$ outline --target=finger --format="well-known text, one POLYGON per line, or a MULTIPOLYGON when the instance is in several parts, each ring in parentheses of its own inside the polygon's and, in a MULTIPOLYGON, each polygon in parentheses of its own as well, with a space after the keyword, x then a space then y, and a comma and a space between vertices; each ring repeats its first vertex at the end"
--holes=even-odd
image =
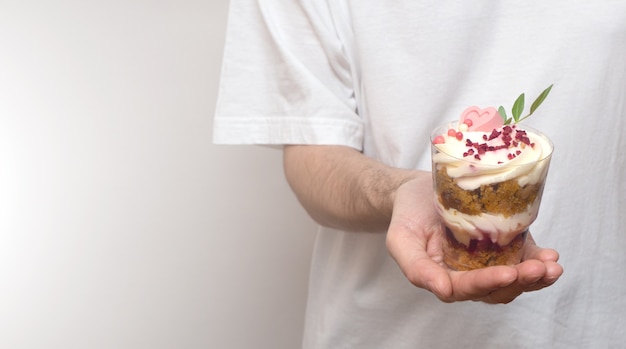
POLYGON ((413 285, 430 291, 442 300, 450 298, 452 291, 452 287, 449 274, 448 269, 443 267, 441 263, 436 262, 428 252, 426 246, 429 242, 411 238, 409 234, 404 234, 398 233, 399 229, 394 231, 390 230, 387 239, 387 247, 392 257, 396 262, 406 277, 413 285))
POLYGON ((546 248, 542 248, 537 245, 534 239, 529 232, 524 248, 524 252, 522 260, 535 259, 546 262, 548 261, 557 262, 559 259, 559 253, 555 250, 546 248))
POLYGON ((526 291, 536 291, 544 288, 550 286, 556 282, 562 274, 563 270, 562 266, 554 262, 549 261, 545 262, 546 272, 544 276, 539 280, 535 283, 527 287, 526 291))
POLYGON ((555 262, 548 262, 550 261, 546 262, 545 263, 547 269, 546 274, 542 280, 545 284, 547 286, 554 284, 561 276, 564 272, 563 267, 559 264, 555 262))
POLYGON ((559 279, 563 272, 563 269, 561 265, 557 263, 560 257, 558 252, 552 249, 540 248, 535 242, 531 235, 529 234, 524 253, 523 260, 535 259, 544 262, 546 269, 545 276, 532 287, 527 288, 529 291, 538 290, 553 284, 559 279))
POLYGON ((429 291, 442 301, 447 303, 455 301, 453 297, 453 288, 452 283, 448 269, 427 257, 425 258, 421 258, 414 263, 412 267, 405 272, 407 279, 414 285, 418 287, 423 288, 429 291))
POLYGON ((516 280, 506 287, 496 290, 480 300, 487 303, 508 303, 512 301, 520 295, 525 292, 531 291, 545 287, 541 280, 545 277, 547 268, 545 264, 538 260, 532 260, 525 261, 515 266, 518 272, 518 276, 516 280))
POLYGON ((455 301, 472 300, 482 300, 501 289, 508 287, 516 281, 518 277, 518 270, 510 266, 494 266, 470 271, 458 272, 452 272, 452 284, 454 292, 452 297, 455 301))

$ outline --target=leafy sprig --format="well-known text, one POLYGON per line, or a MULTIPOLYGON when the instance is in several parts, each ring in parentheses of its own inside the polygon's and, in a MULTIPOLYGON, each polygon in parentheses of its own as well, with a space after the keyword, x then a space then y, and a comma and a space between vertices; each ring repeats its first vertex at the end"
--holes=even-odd
POLYGON ((553 84, 552 84, 542 92, 534 101, 531 106, 530 110, 528 114, 522 117, 525 101, 525 94, 523 93, 516 99, 511 110, 512 114, 511 118, 507 117, 506 112, 503 106, 498 107, 498 112, 504 120, 504 124, 507 125, 511 124, 512 122, 516 124, 524 120, 533 114, 536 110, 543 102, 551 91, 553 84))

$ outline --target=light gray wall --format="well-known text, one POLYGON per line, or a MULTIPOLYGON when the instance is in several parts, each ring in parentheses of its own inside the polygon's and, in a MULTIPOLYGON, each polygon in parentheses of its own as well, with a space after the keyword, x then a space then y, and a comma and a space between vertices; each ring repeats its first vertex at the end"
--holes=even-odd
POLYGON ((300 344, 309 260, 315 228, 287 188, 280 166, 280 151, 258 147, 227 147, 211 145, 211 132, 227 9, 227 0, 88 0, 0 0, 0 348, 296 348, 300 344))

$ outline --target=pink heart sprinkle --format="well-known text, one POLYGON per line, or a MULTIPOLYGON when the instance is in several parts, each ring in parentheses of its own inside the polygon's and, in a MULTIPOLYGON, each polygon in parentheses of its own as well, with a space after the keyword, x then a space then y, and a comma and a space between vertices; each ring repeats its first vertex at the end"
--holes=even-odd
POLYGON ((472 121, 466 123, 469 124, 468 131, 474 131, 489 132, 502 126, 505 123, 503 119, 495 108, 489 107, 482 109, 476 106, 469 107, 461 114, 460 123, 464 123, 466 119, 472 121))

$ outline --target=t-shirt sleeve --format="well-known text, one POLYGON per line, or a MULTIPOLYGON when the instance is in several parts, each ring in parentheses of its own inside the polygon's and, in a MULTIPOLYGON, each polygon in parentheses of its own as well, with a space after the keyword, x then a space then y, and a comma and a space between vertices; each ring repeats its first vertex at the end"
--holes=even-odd
POLYGON ((363 122, 357 111, 351 65, 345 55, 344 49, 333 22, 337 17, 330 13, 326 1, 260 0, 231 0, 220 85, 213 128, 213 142, 219 144, 312 144, 345 145, 361 150, 363 139, 363 122))

